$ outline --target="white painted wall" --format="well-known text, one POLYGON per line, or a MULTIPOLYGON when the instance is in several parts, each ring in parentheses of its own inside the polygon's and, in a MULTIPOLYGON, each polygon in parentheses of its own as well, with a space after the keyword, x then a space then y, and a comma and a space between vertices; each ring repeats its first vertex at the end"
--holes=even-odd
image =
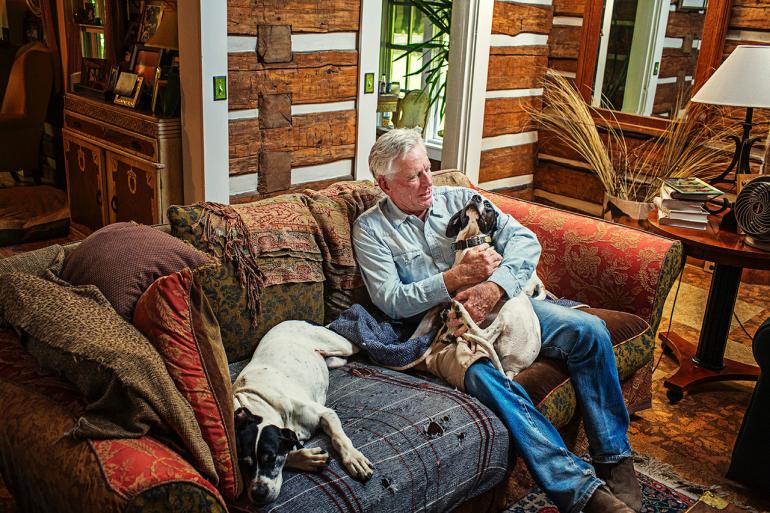
POLYGON ((376 123, 377 89, 379 82, 379 67, 381 28, 382 10, 382 0, 362 0, 361 7, 359 39, 359 54, 357 106, 357 134, 354 176, 357 180, 373 179, 368 163, 368 155, 376 140, 376 123), (364 94, 364 77, 365 73, 375 73, 375 92, 371 94, 364 94))
POLYGON ((227 0, 193 0, 180 5, 178 12, 181 92, 184 201, 190 203, 203 200, 229 204, 228 111, 228 101, 213 101, 213 76, 227 76, 227 0))

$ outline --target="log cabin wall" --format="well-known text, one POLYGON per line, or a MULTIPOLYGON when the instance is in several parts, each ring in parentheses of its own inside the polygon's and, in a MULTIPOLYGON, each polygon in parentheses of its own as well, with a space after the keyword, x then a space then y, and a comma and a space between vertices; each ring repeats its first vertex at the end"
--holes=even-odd
POLYGON ((296 187, 352 178, 356 139, 356 99, 358 68, 357 46, 361 0, 228 0, 228 80, 230 84, 229 103, 229 169, 231 202, 239 202, 296 187))
POLYGON ((479 175, 479 184, 486 188, 531 188, 537 150, 537 133, 524 109, 528 107, 539 108, 541 101, 540 79, 545 75, 548 62, 548 35, 551 31, 553 12, 550 1, 519 3, 498 0, 494 2, 485 107, 479 175))
MULTIPOLYGON (((538 200, 596 215, 600 215, 603 196, 603 188, 589 166, 568 149, 557 144, 542 131, 539 135, 538 151, 534 177, 534 195, 538 200)), ((553 20, 548 47, 548 65, 565 76, 574 78, 576 72, 583 13, 585 8, 585 0, 553 0, 553 20)), ((770 0, 733 0, 728 30, 723 49, 723 61, 739 44, 757 44, 770 45, 770 0)), ((670 21, 666 31, 673 37, 681 37, 683 46, 687 44, 688 35, 677 36, 673 35, 682 32, 682 20, 675 16, 674 27, 670 21)), ((754 122, 768 120, 767 112, 755 110, 754 122)), ((641 139, 629 133, 626 138, 628 145, 637 145, 641 139)), ((691 37, 695 40, 696 21, 690 20, 691 37)), ((745 113, 745 109, 739 109, 735 118, 741 120, 745 113)), ((767 124, 758 129, 767 133, 767 124)), ((765 153, 767 162, 768 151, 766 144, 765 153)), ((670 41, 670 46, 676 46, 674 41, 670 41)), ((670 50, 669 55, 677 55, 670 50)))

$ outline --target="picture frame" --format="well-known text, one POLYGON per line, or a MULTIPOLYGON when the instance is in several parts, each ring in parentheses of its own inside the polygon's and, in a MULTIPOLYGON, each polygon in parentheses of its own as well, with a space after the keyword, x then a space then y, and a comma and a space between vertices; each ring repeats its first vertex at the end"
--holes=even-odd
POLYGON ((153 90, 156 72, 157 68, 160 67, 164 52, 164 48, 150 47, 144 45, 136 44, 133 49, 130 67, 131 71, 139 76, 144 77, 144 85, 150 92, 153 90))
POLYGON ((115 87, 117 83, 120 72, 120 67, 117 65, 112 65, 110 68, 107 81, 107 91, 114 91, 115 87))
POLYGON ((151 104, 151 112, 155 115, 158 96, 161 85, 165 86, 165 81, 161 81, 161 69, 159 66, 156 70, 152 91, 151 104))
POLYGON ((81 67, 80 84, 85 87, 96 90, 107 91, 109 76, 109 63, 106 59, 86 58, 81 58, 81 67))
POLYGON ((142 13, 141 21, 137 37, 137 43, 145 43, 153 37, 159 26, 163 13, 163 6, 155 4, 145 4, 142 13))
POLYGON ((142 85, 144 78, 143 76, 136 76, 135 74, 123 72, 119 77, 113 102, 117 104, 132 108, 136 107, 142 89, 142 85), (133 77, 133 87, 129 94, 122 94, 128 92, 129 88, 125 86, 131 83, 133 77))

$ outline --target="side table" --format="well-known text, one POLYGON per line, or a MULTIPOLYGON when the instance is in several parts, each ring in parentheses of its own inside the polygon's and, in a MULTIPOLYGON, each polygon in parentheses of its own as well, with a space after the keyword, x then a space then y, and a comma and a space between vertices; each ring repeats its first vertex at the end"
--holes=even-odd
POLYGON ((723 359, 734 308, 739 288, 742 268, 770 269, 770 252, 763 251, 744 244, 743 237, 735 232, 719 229, 720 217, 710 215, 707 229, 703 231, 681 228, 658 224, 657 211, 649 213, 648 219, 651 229, 659 234, 680 240, 684 246, 686 255, 715 263, 703 321, 697 346, 671 331, 659 334, 665 348, 672 350, 681 367, 664 382, 670 402, 674 404, 683 398, 684 392, 701 383, 729 380, 756 380, 759 374, 759 367, 723 359))

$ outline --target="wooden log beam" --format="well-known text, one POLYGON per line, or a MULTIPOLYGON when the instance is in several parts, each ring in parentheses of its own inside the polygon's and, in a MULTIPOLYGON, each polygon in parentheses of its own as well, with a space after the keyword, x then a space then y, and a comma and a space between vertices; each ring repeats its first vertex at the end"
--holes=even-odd
POLYGON ((316 33, 358 31, 360 24, 360 0, 228 0, 227 11, 228 35, 245 35, 256 36, 258 25, 292 25, 292 33, 316 33))
POLYGON ((549 6, 543 6, 509 2, 495 1, 493 10, 492 29, 492 34, 502 34, 513 36, 522 33, 548 34, 551 30, 552 20, 552 8, 549 6))
POLYGON ((729 24, 730 29, 737 30, 770 31, 770 16, 768 16, 768 10, 770 6, 766 0, 734 0, 731 13, 729 24))
POLYGON ((485 113, 482 137, 490 137, 505 134, 511 134, 520 133, 531 129, 531 119, 524 108, 537 109, 541 108, 542 100, 540 96, 532 96, 530 97, 491 99, 487 99, 485 103, 485 113))
POLYGON ((350 100, 355 99, 357 91, 358 67, 358 53, 354 51, 322 51, 318 52, 295 52, 291 63, 263 64, 259 63, 255 52, 229 54, 228 59, 230 90, 229 108, 232 110, 257 108, 258 94, 291 94, 293 104, 323 103, 350 100))
POLYGON ((554 16, 563 16, 580 17, 583 15, 585 7, 585 0, 553 0, 553 6, 554 16))
POLYGON ((268 129, 260 129, 259 119, 241 119, 231 120, 229 124, 230 168, 230 175, 254 173, 255 157, 262 151, 288 151, 291 155, 291 167, 316 165, 355 157, 356 117, 356 110, 341 111, 307 114, 292 117, 292 125, 268 129))
POLYGON ((584 170, 571 168, 557 163, 540 161, 534 175, 534 188, 588 202, 601 204, 603 202, 604 188, 596 175, 584 170))
POLYGON ((479 183, 517 176, 532 174, 535 168, 536 143, 517 146, 481 151, 479 178, 479 183))
POLYGON ((552 58, 573 59, 577 60, 579 52, 580 39, 582 28, 570 26, 554 26, 549 38, 549 56, 552 58))
POLYGON ((548 63, 547 50, 546 46, 523 46, 519 47, 491 47, 490 52, 488 72, 487 90, 501 90, 539 87, 541 78, 544 74, 548 63))
POLYGON ((705 15, 696 11, 674 11, 669 13, 668 23, 666 29, 666 37, 672 37, 683 38, 689 35, 696 35, 699 40, 703 32, 703 24, 705 15))

